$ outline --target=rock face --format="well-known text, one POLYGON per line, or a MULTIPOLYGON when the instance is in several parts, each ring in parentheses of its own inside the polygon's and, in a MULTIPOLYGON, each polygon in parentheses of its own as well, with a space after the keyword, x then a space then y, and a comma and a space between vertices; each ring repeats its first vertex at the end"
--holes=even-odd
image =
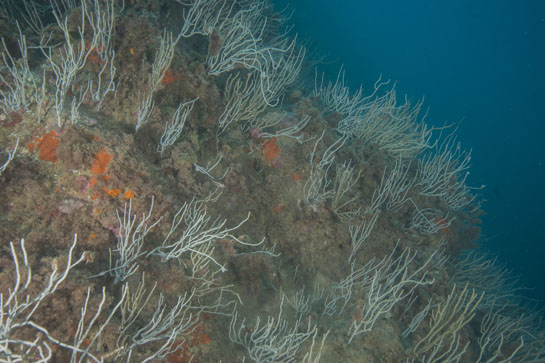
MULTIPOLYGON (((336 82, 316 82, 315 90, 307 89, 305 49, 281 31, 284 21, 265 1, 194 0, 185 5, 175 1, 131 2, 81 0, 76 7, 45 7, 38 14, 46 37, 37 36, 30 24, 1 18, 4 60, 0 72, 0 145, 10 153, 1 155, 0 234, 4 247, 0 252, 0 289, 4 314, 0 323, 0 356, 23 361, 103 361, 233 362, 245 359, 261 362, 395 362, 412 360, 487 361, 528 357, 543 361, 544 331, 517 308, 516 285, 495 262, 468 251, 479 238, 480 203, 464 180, 469 155, 452 145, 452 135, 432 148, 431 131, 419 116, 420 105, 397 104, 394 88, 368 95, 350 89, 339 76, 336 82), (196 99, 184 117, 177 140, 162 144, 162 136, 180 105, 196 99), (510 334, 498 336, 508 326, 510 334)), ((11 14, 33 10, 12 3, 11 14)))

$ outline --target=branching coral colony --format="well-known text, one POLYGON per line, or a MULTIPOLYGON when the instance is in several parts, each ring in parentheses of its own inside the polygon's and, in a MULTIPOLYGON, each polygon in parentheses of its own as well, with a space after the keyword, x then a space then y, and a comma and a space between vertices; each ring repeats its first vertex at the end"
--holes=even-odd
POLYGON ((0 165, 1 235, 0 264, 0 362, 84 362, 230 362, 250 360, 257 362, 458 362, 545 362, 545 331, 538 314, 523 304, 516 278, 480 251, 467 252, 479 237, 480 202, 475 187, 466 185, 471 153, 460 148, 453 127, 428 127, 422 101, 398 103, 395 88, 379 79, 369 93, 360 86, 354 93, 346 82, 343 68, 332 82, 316 71, 314 91, 304 90, 306 65, 312 62, 286 28, 288 15, 276 12, 267 0, 161 0, 157 1, 83 0, 7 0, 0 3, 0 165))

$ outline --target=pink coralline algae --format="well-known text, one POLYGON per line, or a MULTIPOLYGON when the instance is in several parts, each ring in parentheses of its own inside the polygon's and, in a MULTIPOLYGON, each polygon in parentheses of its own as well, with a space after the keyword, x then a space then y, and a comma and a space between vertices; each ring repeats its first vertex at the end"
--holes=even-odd
POLYGON ((85 177, 83 176, 79 176, 77 179, 77 184, 76 184, 79 191, 82 192, 86 191, 90 188, 91 184, 89 180, 85 177))
POLYGON ((84 204, 80 201, 69 199, 62 201, 62 204, 57 207, 58 211, 61 213, 66 214, 70 214, 76 210, 82 207, 84 204))
POLYGON ((262 137, 262 135, 260 131, 258 130, 260 129, 255 128, 251 130, 251 134, 252 138, 259 139, 263 138, 262 137))

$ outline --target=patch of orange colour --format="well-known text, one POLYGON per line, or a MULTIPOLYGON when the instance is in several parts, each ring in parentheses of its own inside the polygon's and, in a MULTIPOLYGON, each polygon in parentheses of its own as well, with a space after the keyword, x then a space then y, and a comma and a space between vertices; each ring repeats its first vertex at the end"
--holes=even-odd
POLYGON ((278 213, 284 210, 285 209, 285 205, 281 203, 277 206, 273 208, 273 212, 276 213, 278 213))
POLYGON ((110 177, 109 175, 105 175, 104 174, 103 179, 107 181, 108 179, 109 181, 110 177))
POLYGON ((172 83, 177 80, 181 80, 182 79, 182 75, 179 73, 174 73, 169 67, 165 73, 164 77, 162 78, 161 83, 165 85, 168 85, 172 83))
POLYGON ((446 234, 451 234, 452 232, 449 227, 448 225, 448 221, 444 218, 435 218, 434 221, 436 223, 440 226, 441 231, 446 234))
POLYGON ((208 335, 203 333, 199 337, 199 342, 202 344, 206 344, 210 343, 211 340, 209 336, 208 335))
POLYGON ((205 331, 205 327, 198 322, 196 322, 191 329, 191 333, 186 336, 184 340, 178 340, 173 343, 170 348, 171 353, 167 356, 167 362, 172 363, 180 363, 197 362, 202 353, 201 345, 209 344, 212 341, 205 331))
POLYGON ((112 197, 115 197, 121 193, 121 190, 117 188, 115 189, 109 189, 105 188, 103 189, 105 193, 112 197))
POLYGON ((135 52, 134 48, 130 47, 132 48, 129 48, 129 53, 132 55, 136 54, 135 53, 135 52))
POLYGON ((263 145, 263 150, 265 158, 265 159, 270 161, 278 158, 279 151, 279 147, 276 144, 276 137, 274 137, 269 140, 263 145))
POLYGON ((89 44, 85 47, 90 51, 87 57, 87 59, 92 61, 100 65, 104 65, 104 61, 100 58, 100 54, 99 54, 103 49, 104 48, 100 45, 96 46, 91 49, 90 48, 90 44, 89 44))
POLYGON ((91 232, 88 237, 88 241, 90 241, 96 238, 97 237, 96 233, 92 232, 91 232))
POLYGON ((26 146, 29 151, 29 152, 33 154, 35 150, 34 149, 34 142, 29 142, 26 146))
POLYGON ((167 360, 168 363, 187 363, 193 360, 194 356, 191 352, 189 348, 184 340, 176 340, 171 347, 172 353, 168 355, 167 360))
POLYGON ((291 175, 293 179, 293 180, 297 182, 302 180, 303 179, 302 176, 301 176, 295 172, 292 172, 291 175))
POLYGON ((95 155, 95 161, 93 164, 91 168, 91 172, 95 175, 99 174, 103 174, 106 172, 108 164, 109 164, 113 157, 114 156, 110 154, 103 148, 100 152, 95 155))
MULTIPOLYGON (((93 47, 91 50, 91 52, 93 52, 98 53, 98 52, 103 50, 103 46, 101 45, 100 45, 93 47)), ((90 44, 87 44, 86 47, 87 51, 88 50, 90 49, 90 44)))
POLYGON ((39 150, 39 156, 42 160, 51 162, 55 163, 57 161, 57 157, 56 150, 59 144, 59 140, 55 131, 51 131, 48 133, 44 134, 40 137, 35 137, 33 141, 26 145, 28 149, 31 153, 34 153, 35 149, 39 150))
POLYGON ((124 192, 124 199, 131 199, 135 198, 134 193, 133 194, 132 190, 128 190, 124 192))
POLYGON ((203 321, 209 321, 213 319, 214 317, 213 315, 205 313, 203 313, 202 316, 201 315, 203 321))
POLYGON ((4 123, 1 125, 4 127, 11 127, 19 123, 23 120, 22 114, 24 114, 24 110, 20 111, 22 112, 11 111, 7 116, 10 120, 11 121, 4 120, 4 123))
POLYGON ((177 286, 178 285, 173 282, 168 282, 165 286, 166 290, 169 291, 173 291, 177 286))
POLYGON ((100 65, 103 65, 104 62, 101 60, 99 56, 94 54, 90 53, 87 58, 87 59, 96 63, 100 65))
POLYGON ((100 139, 97 135, 93 135, 93 140, 96 141, 100 141, 100 139))
POLYGON ((90 188, 93 188, 97 181, 95 177, 93 176, 90 181, 90 188))

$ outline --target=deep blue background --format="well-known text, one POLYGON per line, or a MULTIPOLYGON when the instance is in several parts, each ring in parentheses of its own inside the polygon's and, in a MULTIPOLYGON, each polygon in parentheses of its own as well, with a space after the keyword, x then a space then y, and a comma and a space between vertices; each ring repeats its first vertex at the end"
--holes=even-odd
MULTIPOLYGON (((368 90, 381 73, 386 78, 398 81, 398 91, 416 100, 424 95, 430 111, 427 121, 435 125, 463 120, 458 133, 464 148, 473 149, 472 166, 469 185, 487 184, 486 189, 481 192, 486 200, 483 208, 488 214, 484 219, 483 244, 492 251, 516 273, 522 275, 522 284, 536 288, 531 294, 545 300, 545 1, 479 0, 437 1, 425 0, 382 0, 378 1, 358 0, 293 0, 288 3, 295 12, 290 21, 300 38, 309 40, 336 62, 319 68, 335 74, 341 64, 345 65, 347 78, 355 90, 361 82, 368 90)), ((289 1, 275 0, 278 9, 289 1)))

